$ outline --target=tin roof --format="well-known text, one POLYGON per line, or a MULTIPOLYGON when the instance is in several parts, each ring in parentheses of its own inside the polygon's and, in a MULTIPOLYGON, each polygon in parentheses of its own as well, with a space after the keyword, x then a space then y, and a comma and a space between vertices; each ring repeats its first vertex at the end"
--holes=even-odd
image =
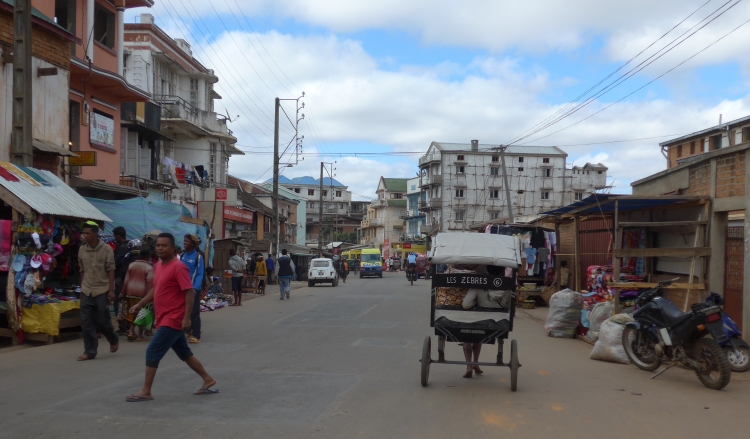
MULTIPOLYGON (((505 155, 524 155, 528 154, 545 155, 560 155, 567 156, 567 153, 554 146, 533 146, 511 145, 506 148, 505 155)), ((469 143, 458 143, 436 142, 431 142, 443 151, 462 151, 471 152, 472 145, 469 143)), ((493 152, 493 148, 501 147, 503 145, 483 144, 479 144, 476 152, 485 153, 489 153, 493 152)))
POLYGON ((49 171, 18 166, 7 162, 0 162, 0 185, 8 192, 2 197, 5 202, 26 215, 32 210, 37 213, 64 217, 111 222, 112 220, 96 208, 56 176, 49 171))
POLYGON ((664 207, 690 201, 700 200, 704 197, 697 196, 675 195, 666 195, 657 197, 649 196, 605 194, 594 194, 582 200, 554 210, 542 213, 542 215, 549 215, 553 216, 558 215, 577 214, 582 215, 595 214, 613 214, 615 210, 615 206, 614 201, 618 201, 618 211, 636 211, 664 207))

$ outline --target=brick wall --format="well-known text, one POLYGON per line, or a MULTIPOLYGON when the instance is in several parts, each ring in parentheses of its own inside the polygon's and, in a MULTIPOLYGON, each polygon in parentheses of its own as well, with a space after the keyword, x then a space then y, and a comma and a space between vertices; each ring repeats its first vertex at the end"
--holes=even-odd
POLYGON ((724 156, 717 158, 716 189, 716 197, 720 198, 737 196, 741 196, 745 194, 745 151, 733 154, 724 156))
MULTIPOLYGON (((35 26, 32 28, 32 55, 48 62, 58 67, 68 70, 70 69, 70 42, 53 33, 35 26)), ((9 47, 13 47, 13 19, 12 15, 4 12, 0 12, 0 43, 9 47)))
POLYGON ((60 157, 55 155, 47 154, 42 154, 35 152, 33 156, 33 166, 34 168, 46 170, 60 177, 60 157))
POLYGON ((689 187, 685 190, 684 195, 706 196, 710 194, 710 186, 711 168, 710 164, 706 164, 694 167, 690 169, 689 178, 689 187))

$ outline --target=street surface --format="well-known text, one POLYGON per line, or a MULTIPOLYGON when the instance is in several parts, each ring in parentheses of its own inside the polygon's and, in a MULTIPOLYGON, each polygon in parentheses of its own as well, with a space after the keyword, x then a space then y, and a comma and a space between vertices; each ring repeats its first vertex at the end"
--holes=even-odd
MULTIPOLYGON (((194 396, 201 382, 171 351, 162 362, 153 388, 154 402, 126 403, 123 397, 141 388, 146 344, 122 342, 118 353, 109 354, 105 341, 95 361, 75 362, 84 347, 81 340, 0 353, 0 437, 9 438, 324 438, 576 438, 589 437, 624 438, 747 438, 748 423, 744 415, 750 405, 750 375, 735 375, 725 391, 706 390, 691 371, 675 368, 654 380, 634 367, 589 360, 591 346, 581 341, 554 339, 545 336, 541 323, 519 311, 512 336, 519 341, 519 392, 510 392, 508 368, 486 367, 483 377, 463 379, 464 366, 432 365, 428 388, 420 387, 420 358, 424 336, 432 334, 429 325, 429 284, 421 280, 411 287, 402 273, 386 273, 383 279, 360 279, 354 276, 335 288, 325 285, 294 290, 290 301, 278 301, 278 286, 269 287, 267 296, 244 302, 244 306, 203 313, 203 343, 190 347, 218 382, 219 395, 194 396)), ((447 360, 462 360, 460 346, 447 344, 447 360)), ((487 345, 480 361, 494 361, 496 347, 487 345)), ((533 310, 534 315, 546 316, 545 310, 533 310)), ((433 337, 433 358, 438 355, 433 337)))

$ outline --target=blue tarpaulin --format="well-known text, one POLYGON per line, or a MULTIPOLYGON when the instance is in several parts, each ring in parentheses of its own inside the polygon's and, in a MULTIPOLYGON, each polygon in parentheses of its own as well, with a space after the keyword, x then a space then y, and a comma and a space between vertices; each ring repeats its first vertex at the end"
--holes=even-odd
MULTIPOLYGON (((173 203, 136 197, 128 200, 105 200, 94 198, 86 198, 93 206, 112 219, 112 223, 105 223, 105 234, 111 235, 112 230, 119 225, 126 229, 128 239, 141 239, 145 233, 155 230, 171 233, 175 236, 177 245, 181 247, 183 236, 189 233, 197 235, 205 246, 206 238, 206 228, 190 223, 180 222, 182 216, 191 217, 189 210, 183 206, 173 203)), ((211 261, 210 255, 207 255, 207 260, 211 261)))

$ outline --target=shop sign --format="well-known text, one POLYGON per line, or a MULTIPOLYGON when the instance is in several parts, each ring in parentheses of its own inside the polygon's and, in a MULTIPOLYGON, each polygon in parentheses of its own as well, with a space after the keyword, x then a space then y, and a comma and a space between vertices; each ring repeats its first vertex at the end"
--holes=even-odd
POLYGON ((410 249, 412 248, 412 244, 410 243, 404 243, 403 246, 404 249, 410 249))
POLYGON ((75 153, 80 157, 69 157, 69 166, 97 166, 97 153, 94 151, 76 151, 75 153))
POLYGON ((93 112, 90 113, 91 121, 89 129, 90 133, 90 141, 92 144, 111 149, 115 149, 115 130, 114 119, 98 113, 93 112))
POLYGON ((206 201, 220 201, 225 202, 228 206, 233 206, 237 205, 237 188, 213 188, 215 189, 206 191, 206 201))
POLYGON ((225 206, 223 211, 224 213, 224 221, 233 221, 245 223, 252 224, 253 220, 253 212, 239 209, 227 206, 225 206))
POLYGON ((383 248, 383 258, 388 259, 390 256, 390 241, 389 239, 385 239, 384 241, 383 248))

